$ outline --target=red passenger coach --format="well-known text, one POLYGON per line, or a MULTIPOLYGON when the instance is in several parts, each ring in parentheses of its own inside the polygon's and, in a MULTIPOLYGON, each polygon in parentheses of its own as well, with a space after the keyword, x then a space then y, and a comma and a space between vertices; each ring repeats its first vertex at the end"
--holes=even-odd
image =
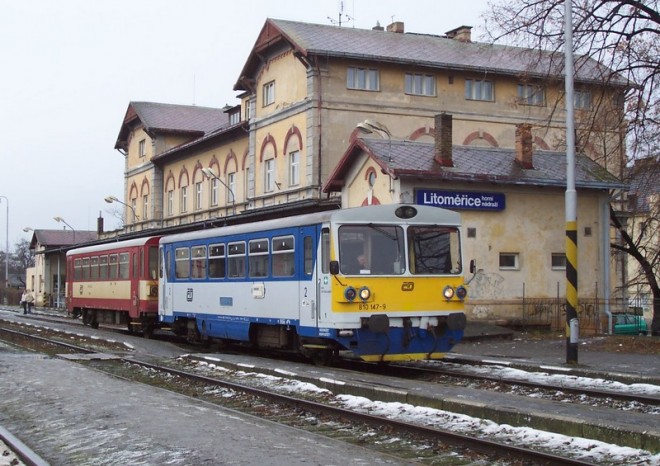
POLYGON ((96 328, 101 324, 124 325, 130 330, 142 330, 146 336, 150 336, 157 322, 158 316, 158 249, 160 236, 128 240, 108 244, 96 245, 70 250, 67 254, 66 288, 67 292, 67 311, 75 318, 82 316, 84 324, 96 328))

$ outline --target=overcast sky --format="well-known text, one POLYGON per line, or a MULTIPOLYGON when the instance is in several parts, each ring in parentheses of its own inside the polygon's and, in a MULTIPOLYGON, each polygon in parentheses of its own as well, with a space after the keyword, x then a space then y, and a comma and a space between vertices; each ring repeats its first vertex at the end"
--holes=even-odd
MULTIPOLYGON (((406 32, 441 34, 461 25, 474 26, 473 39, 483 34, 483 13, 487 7, 487 0, 456 1, 452 0, 245 0, 241 1, 199 0, 0 0, 0 163, 0 195, 9 199, 9 247, 11 252, 19 239, 32 237, 22 229, 57 229, 66 226, 52 219, 60 215, 74 230, 95 230, 99 213, 105 218, 105 230, 117 228, 118 222, 111 212, 124 206, 104 203, 104 196, 113 195, 124 201, 124 157, 113 148, 129 101, 142 101, 215 107, 238 103, 233 87, 262 26, 268 17, 324 24, 337 24, 343 4, 342 27, 373 28, 378 20, 383 27, 395 20, 404 22, 406 32)), ((0 197, 0 249, 5 250, 7 210, 6 198, 0 197)))

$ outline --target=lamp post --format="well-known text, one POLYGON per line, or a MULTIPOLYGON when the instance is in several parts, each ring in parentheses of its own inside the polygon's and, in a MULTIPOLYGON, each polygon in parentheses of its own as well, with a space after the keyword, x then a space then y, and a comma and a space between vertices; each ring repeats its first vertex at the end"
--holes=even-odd
POLYGON ((7 205, 6 210, 6 244, 5 267, 5 305, 7 304, 8 298, 7 291, 9 287, 9 268, 8 264, 9 258, 9 202, 7 196, 0 196, 0 198, 5 199, 7 205))
POLYGON ((392 160, 391 146, 392 144, 392 137, 391 133, 387 127, 383 124, 369 119, 364 120, 364 121, 357 124, 356 127, 358 130, 364 133, 369 134, 376 132, 380 134, 384 133, 388 139, 388 157, 390 163, 392 160))
POLYGON ((139 221, 139 217, 136 214, 135 210, 132 206, 121 201, 116 197, 111 195, 104 198, 104 199, 106 203, 111 203, 116 202, 121 204, 131 209, 133 216, 133 223, 134 225, 138 219, 139 221))
POLYGON ((63 223, 70 228, 73 232, 73 243, 76 244, 75 235, 76 232, 74 228, 65 221, 62 217, 58 216, 52 218, 55 220, 55 221, 63 223))
POLYGON ((211 168, 207 167, 201 169, 206 178, 210 179, 214 179, 218 181, 227 189, 231 196, 232 210, 232 215, 235 215, 235 197, 234 193, 230 187, 221 179, 215 174, 211 168))

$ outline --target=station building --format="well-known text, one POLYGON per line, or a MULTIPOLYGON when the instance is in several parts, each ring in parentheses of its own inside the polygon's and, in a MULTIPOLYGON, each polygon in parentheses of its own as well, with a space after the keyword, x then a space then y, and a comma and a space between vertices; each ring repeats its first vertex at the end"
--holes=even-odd
MULTIPOLYGON (((116 201, 126 206, 123 229, 106 235, 123 237, 214 226, 317 210, 380 203, 426 203, 458 209, 464 216, 464 261, 476 259, 478 271, 471 281, 468 318, 512 322, 546 312, 547 302, 555 306, 564 294, 565 244, 564 196, 566 173, 563 59, 550 52, 473 42, 467 25, 439 35, 406 33, 402 21, 369 30, 268 19, 259 33, 234 86, 240 102, 220 109, 149 102, 129 102, 115 146, 125 157, 125 193, 116 201), (535 308, 524 305, 537 299, 535 308)), ((579 297, 582 302, 607 303, 618 271, 610 262, 609 200, 613 193, 626 187, 619 181, 625 162, 622 119, 626 81, 614 79, 596 62, 586 57, 576 59, 575 89, 579 247, 579 297)), ((577 310, 598 317, 593 307, 577 310)))

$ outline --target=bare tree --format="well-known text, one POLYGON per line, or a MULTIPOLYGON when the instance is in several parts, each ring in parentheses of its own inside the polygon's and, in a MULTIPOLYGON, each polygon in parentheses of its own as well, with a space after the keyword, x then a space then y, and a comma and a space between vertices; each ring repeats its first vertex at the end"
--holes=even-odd
MULTIPOLYGON (((620 170, 606 167, 621 176, 635 171, 625 169, 633 159, 651 158, 657 164, 656 156, 660 153, 660 53, 660 17, 657 0, 573 0, 573 33, 576 71, 585 66, 593 66, 591 59, 598 61, 601 77, 598 84, 604 87, 627 80, 626 93, 620 96, 623 112, 612 121, 613 114, 607 112, 593 112, 591 122, 580 122, 578 140, 597 141, 597 135, 604 135, 603 128, 621 127, 621 154, 625 146, 628 160, 622 157, 620 170)), ((492 40, 549 52, 555 59, 546 72, 552 76, 561 68, 564 45, 564 0, 511 0, 491 2, 490 11, 485 16, 488 33, 492 40)), ((653 294, 653 316, 652 332, 660 334, 660 289, 657 284, 659 263, 657 239, 649 241, 649 232, 658 227, 658 217, 649 212, 645 223, 636 223, 638 230, 634 231, 618 217, 619 213, 611 208, 611 224, 620 232, 621 242, 612 244, 613 248, 631 255, 638 263, 642 274, 653 294)))
POLYGON ((27 285, 25 283, 26 270, 35 265, 34 251, 30 249, 30 243, 27 239, 22 239, 14 245, 14 254, 10 256, 10 263, 9 261, 10 272, 16 276, 23 286, 27 285))

